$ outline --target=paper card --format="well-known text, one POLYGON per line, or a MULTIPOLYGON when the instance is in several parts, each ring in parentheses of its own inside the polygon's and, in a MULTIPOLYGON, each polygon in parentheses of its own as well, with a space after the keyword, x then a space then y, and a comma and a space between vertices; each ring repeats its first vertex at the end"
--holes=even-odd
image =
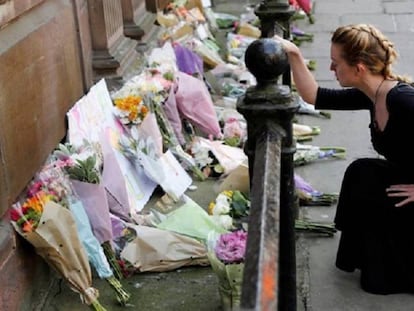
POLYGON ((208 33, 206 29, 205 30, 205 25, 203 24, 199 24, 196 29, 196 32, 200 40, 204 40, 208 38, 208 33))
POLYGON ((89 131, 87 122, 85 122, 83 114, 81 108, 82 104, 81 103, 86 100, 86 97, 82 97, 82 98, 78 100, 76 104, 67 112, 68 126, 67 136, 70 143, 75 146, 79 146, 83 144, 83 140, 88 140, 89 142, 91 138, 90 136, 91 132, 89 131))
POLYGON ((84 138, 90 142, 98 142, 100 133, 108 126, 118 130, 122 131, 121 125, 117 122, 113 113, 113 105, 105 80, 101 79, 98 83, 91 87, 90 91, 78 101, 75 104, 67 113, 68 121, 68 141, 75 146, 79 146, 83 144, 84 138))
POLYGON ((192 179, 181 165, 174 156, 169 149, 159 160, 163 167, 163 170, 165 174, 165 177, 161 185, 160 185, 166 193, 167 192, 175 200, 181 197, 187 189, 192 183, 192 179))
POLYGON ((125 181, 131 212, 137 212, 141 211, 149 200, 153 192, 157 186, 157 184, 147 177, 142 168, 133 165, 122 153, 119 148, 119 143, 120 133, 111 128, 107 128, 106 133, 107 134, 115 155, 117 161, 121 170, 125 181))
POLYGON ((211 5, 211 0, 201 0, 202 4, 202 5, 204 8, 209 7, 211 7, 212 3, 211 5))

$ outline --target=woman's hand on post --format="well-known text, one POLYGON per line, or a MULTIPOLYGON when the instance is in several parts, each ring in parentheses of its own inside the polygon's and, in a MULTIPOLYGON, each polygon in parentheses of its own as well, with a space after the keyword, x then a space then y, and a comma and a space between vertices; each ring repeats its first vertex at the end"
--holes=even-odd
POLYGON ((318 85, 313 75, 310 71, 302 54, 298 46, 292 42, 277 35, 272 38, 281 44, 283 49, 287 55, 289 62, 293 78, 297 91, 304 101, 310 104, 314 104, 315 103, 318 85))
POLYGON ((404 198, 403 200, 396 204, 395 205, 396 207, 400 207, 405 205, 411 202, 414 202, 414 184, 401 184, 397 185, 392 185, 386 189, 387 195, 390 197, 399 197, 404 198))
POLYGON ((277 42, 278 42, 282 45, 283 49, 288 55, 292 53, 300 54, 300 51, 298 47, 298 46, 291 41, 283 38, 277 35, 276 35, 272 38, 277 42))

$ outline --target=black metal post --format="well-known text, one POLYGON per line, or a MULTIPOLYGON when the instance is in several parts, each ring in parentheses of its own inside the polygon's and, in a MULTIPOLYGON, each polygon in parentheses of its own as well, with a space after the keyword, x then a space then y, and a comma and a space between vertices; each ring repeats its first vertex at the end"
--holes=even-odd
MULTIPOLYGON (((259 308, 264 301, 259 302, 258 291, 271 290, 271 288, 257 288, 266 283, 266 277, 271 280, 273 276, 266 276, 267 271, 277 272, 277 278, 274 289, 277 290, 277 311, 296 311, 296 264, 294 195, 293 156, 295 149, 293 140, 292 119, 299 106, 295 97, 291 94, 289 85, 277 85, 278 77, 289 69, 287 57, 282 48, 274 39, 263 38, 253 42, 246 51, 245 58, 246 65, 250 72, 256 77, 257 85, 248 89, 245 95, 239 99, 237 106, 238 111, 244 115, 248 126, 248 140, 246 146, 246 153, 249 159, 249 168, 252 200, 251 215, 249 219, 249 230, 246 261, 241 305, 242 309, 271 310, 259 308), (280 164, 280 172, 278 164, 270 165, 271 161, 280 164), (273 264, 269 260, 269 256, 273 256, 273 264), (269 173, 269 169, 275 170, 269 173), (278 178, 272 178, 272 174, 278 178), (275 215, 276 210, 279 214, 275 215)), ((265 305, 273 305, 268 300, 265 305)))
MULTIPOLYGON (((260 20, 261 36, 263 38, 270 38, 277 34, 278 35, 284 38, 290 38, 290 21, 292 17, 296 10, 289 4, 289 0, 271 0, 267 1, 265 0, 255 9, 255 13, 260 20)), ((282 84, 286 85, 291 86, 291 79, 290 70, 287 70, 283 75, 283 79, 282 84)))

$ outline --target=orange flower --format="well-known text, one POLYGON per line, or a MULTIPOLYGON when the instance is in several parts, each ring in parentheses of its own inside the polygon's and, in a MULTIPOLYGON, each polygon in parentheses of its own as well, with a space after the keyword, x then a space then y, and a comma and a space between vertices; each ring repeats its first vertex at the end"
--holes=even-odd
POLYGON ((42 213, 43 211, 43 205, 44 203, 39 194, 37 195, 27 199, 24 203, 23 206, 23 208, 31 209, 35 211, 35 212, 42 213))
POLYGON ((22 226, 22 231, 25 232, 32 232, 35 228, 35 224, 34 220, 30 219, 26 221, 25 221, 22 226))
POLYGON ((115 99, 114 102, 116 107, 119 109, 128 113, 128 119, 132 122, 138 119, 144 119, 147 114, 149 110, 148 107, 147 107, 143 104, 142 99, 140 96, 135 96, 131 95, 124 98, 115 99))

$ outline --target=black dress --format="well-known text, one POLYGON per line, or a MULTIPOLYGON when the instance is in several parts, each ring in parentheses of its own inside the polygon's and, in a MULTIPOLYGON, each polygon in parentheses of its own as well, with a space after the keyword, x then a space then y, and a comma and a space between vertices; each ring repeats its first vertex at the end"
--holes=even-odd
POLYGON ((342 270, 351 272, 357 269, 361 269, 361 286, 365 291, 377 294, 386 294, 406 292, 414 292, 414 204, 409 204, 399 208, 393 206, 403 198, 389 198, 384 190, 392 184, 414 184, 414 88, 404 83, 398 83, 388 94, 386 100, 389 117, 386 127, 382 132, 375 127, 373 120, 373 102, 361 92, 355 89, 334 90, 319 88, 315 108, 320 109, 351 110, 365 109, 369 110, 371 117, 370 129, 372 145, 381 157, 375 158, 365 158, 354 161, 347 169, 343 179, 334 222, 341 234, 336 261, 336 266, 342 270))

